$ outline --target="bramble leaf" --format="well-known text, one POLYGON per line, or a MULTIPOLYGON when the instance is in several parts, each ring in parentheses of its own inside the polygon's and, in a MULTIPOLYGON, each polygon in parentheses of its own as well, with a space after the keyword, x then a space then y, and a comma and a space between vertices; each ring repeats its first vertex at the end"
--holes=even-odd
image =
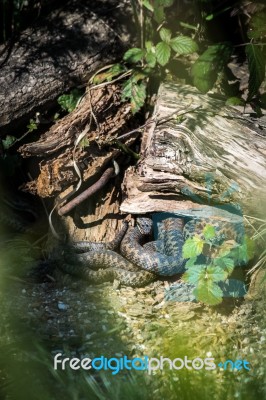
POLYGON ((157 62, 157 60, 155 54, 151 52, 147 52, 145 58, 147 63, 150 68, 154 68, 157 62))
POLYGON ((217 282, 222 281, 226 279, 228 275, 226 271, 223 270, 220 266, 216 265, 208 265, 206 271, 208 275, 208 280, 212 280, 213 282, 217 282))
POLYGON ((233 272, 235 265, 235 263, 233 259, 228 257, 219 257, 213 259, 213 263, 220 268, 221 268, 225 271, 226 275, 224 279, 233 272))
POLYGON ((201 254, 203 249, 204 243, 204 241, 197 235, 196 235, 192 238, 190 238, 186 240, 183 246, 182 252, 183 258, 190 258, 195 257, 201 254))
POLYGON ((200 282, 196 288, 193 292, 197 300, 209 305, 216 305, 222 302, 222 297, 223 293, 219 286, 217 284, 210 280, 206 280, 205 282, 200 282))
POLYGON ((217 79, 219 73, 227 62, 231 53, 230 47, 226 44, 219 44, 215 45, 209 46, 207 50, 199 57, 192 67, 191 72, 193 79, 194 84, 201 92, 206 93, 212 88, 217 79))
POLYGON ((260 87, 265 77, 265 61, 264 54, 258 46, 252 44, 248 44, 245 48, 246 53, 248 61, 249 71, 248 93, 248 97, 247 101, 251 100, 257 94, 260 87))
POLYGON ((165 66, 168 62, 170 58, 171 50, 170 46, 167 43, 163 42, 159 42, 156 46, 155 48, 156 56, 158 62, 161 66, 165 66))
POLYGON ((144 103, 146 98, 146 83, 142 82, 138 83, 136 83, 133 78, 128 79, 125 83, 123 87, 122 94, 122 101, 125 101, 128 97, 130 100, 132 113, 134 114, 140 110, 144 103))
POLYGON ((242 243, 238 246, 236 250, 237 252, 236 259, 237 257, 238 262, 242 262, 246 263, 254 257, 255 251, 255 242, 247 236, 245 234, 245 236, 242 243))
POLYGON ((171 35, 172 35, 170 30, 162 27, 159 32, 159 34, 161 38, 162 41, 168 44, 169 44, 169 43, 171 39, 171 35))
POLYGON ((249 24, 250 28, 248 33, 248 37, 251 39, 256 39, 265 38, 266 36, 266 23, 265 25, 266 17, 266 10, 263 10, 256 13, 252 15, 249 24))
POLYGON ((140 48, 131 48, 124 54, 123 59, 124 60, 131 63, 136 63, 140 61, 144 56, 146 51, 140 48))
POLYGON ((173 50, 177 53, 181 55, 191 54, 192 53, 198 51, 198 46, 196 42, 194 40, 187 36, 179 36, 170 40, 170 45, 173 50))
POLYGON ((147 0, 143 0, 142 5, 143 3, 143 6, 147 8, 149 11, 154 12, 154 8, 152 4, 147 0))
POLYGON ((209 240, 215 237, 216 235, 216 231, 214 226, 209 224, 208 224, 204 227, 203 232, 204 238, 207 240, 209 240))
POLYGON ((154 18, 157 23, 160 24, 162 23, 165 17, 164 7, 162 6, 156 6, 154 10, 154 18))
POLYGON ((197 259, 197 257, 192 257, 187 260, 189 261, 187 261, 185 266, 187 267, 185 268, 189 268, 194 265, 197 259))
POLYGON ((189 269, 184 273, 183 278, 186 282, 194 284, 198 284, 198 282, 205 279, 206 269, 206 265, 196 265, 189 267, 189 269))

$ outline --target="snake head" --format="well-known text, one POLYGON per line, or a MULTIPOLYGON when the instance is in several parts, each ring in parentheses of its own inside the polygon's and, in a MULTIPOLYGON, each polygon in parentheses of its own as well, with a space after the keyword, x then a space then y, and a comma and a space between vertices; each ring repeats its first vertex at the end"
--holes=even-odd
POLYGON ((153 222, 152 221, 150 218, 142 217, 141 218, 137 218, 137 226, 139 230, 142 235, 150 235, 152 231, 153 222))

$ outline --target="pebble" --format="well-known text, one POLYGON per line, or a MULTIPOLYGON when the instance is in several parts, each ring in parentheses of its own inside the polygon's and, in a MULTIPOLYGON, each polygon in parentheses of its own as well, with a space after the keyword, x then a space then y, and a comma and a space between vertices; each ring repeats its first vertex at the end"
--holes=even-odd
POLYGON ((59 301, 57 305, 57 306, 60 311, 64 311, 68 309, 69 307, 70 306, 66 304, 60 301, 59 301))

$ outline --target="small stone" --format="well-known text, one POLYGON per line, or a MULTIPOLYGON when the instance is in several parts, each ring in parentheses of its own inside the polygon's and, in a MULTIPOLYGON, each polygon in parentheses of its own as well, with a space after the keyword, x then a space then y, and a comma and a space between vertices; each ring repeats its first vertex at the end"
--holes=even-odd
POLYGON ((68 309, 70 307, 68 305, 60 301, 59 300, 57 307, 58 305, 58 308, 60 311, 64 311, 68 309))

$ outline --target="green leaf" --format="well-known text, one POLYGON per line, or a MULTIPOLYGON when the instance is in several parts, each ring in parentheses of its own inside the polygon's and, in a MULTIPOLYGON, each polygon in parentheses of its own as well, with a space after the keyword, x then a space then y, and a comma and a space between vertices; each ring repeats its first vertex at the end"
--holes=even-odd
POLYGON ((163 27, 162 27, 159 32, 159 34, 161 38, 162 41, 168 44, 169 44, 170 40, 171 40, 171 36, 172 34, 170 30, 163 27))
POLYGON ((197 300, 209 305, 216 305, 222 302, 222 297, 223 293, 220 287, 215 283, 207 280, 207 281, 199 283, 196 289, 194 289, 193 293, 195 296, 197 300))
POLYGON ((248 61, 249 71, 248 93, 248 97, 247 101, 251 100, 257 94, 261 84, 265 77, 265 59, 263 53, 258 46, 252 44, 248 44, 245 48, 246 53, 248 61))
POLYGON ((110 81, 115 77, 118 75, 119 75, 126 71, 126 67, 121 64, 114 64, 111 68, 106 71, 102 73, 100 73, 94 76, 93 81, 94 84, 99 84, 105 81, 110 81))
POLYGON ((238 106, 236 105, 244 106, 245 104, 244 100, 242 98, 236 97, 232 96, 234 97, 231 97, 227 99, 225 104, 231 106, 238 106))
POLYGON ((162 6, 156 6, 154 10, 154 17, 155 21, 159 24, 161 24, 165 18, 165 16, 164 7, 162 6))
POLYGON ((136 63, 140 61, 144 56, 145 55, 145 51, 139 48, 131 48, 124 54, 123 59, 124 60, 131 63, 136 63))
POLYGON ((222 268, 226 274, 227 275, 224 279, 232 273, 234 269, 235 265, 235 263, 233 259, 228 257, 219 257, 213 259, 213 263, 218 267, 222 268))
POLYGON ((243 241, 236 249, 236 256, 237 262, 241 263, 242 262, 246 263, 254 257, 255 253, 255 242, 247 236, 245 236, 243 241))
POLYGON ((170 44, 171 48, 177 53, 181 55, 191 54, 192 53, 198 51, 198 46, 196 42, 192 39, 190 37, 184 36, 179 36, 172 39, 171 38, 170 44))
POLYGON ((154 46, 152 42, 150 41, 146 41, 145 43, 145 47, 147 51, 148 52, 152 52, 154 48, 154 46))
POLYGON ((231 53, 231 49, 229 45, 225 44, 219 44, 217 45, 209 46, 207 50, 199 57, 192 67, 191 72, 193 79, 194 84, 201 92, 206 93, 212 88, 216 81, 219 73, 227 62, 231 53))
POLYGON ((189 268, 193 266, 194 266, 195 263, 197 259, 197 257, 192 257, 187 260, 189 261, 187 261, 185 266, 187 267, 185 268, 189 268))
POLYGON ((171 50, 170 46, 167 43, 163 42, 159 42, 156 46, 155 50, 156 54, 156 57, 158 62, 161 66, 165 66, 168 62, 170 58, 171 50))
POLYGON ((27 126, 27 127, 30 133, 31 132, 35 130, 38 129, 38 126, 35 120, 34 119, 30 119, 30 121, 28 125, 27 126))
POLYGON ((227 271, 223 270, 220 266, 216 265, 211 265, 207 267, 207 269, 208 279, 213 281, 214 282, 224 281, 228 276, 228 275, 227 271))
POLYGON ((172 6, 174 2, 174 0, 155 0, 155 5, 157 6, 161 6, 166 8, 172 6))
POLYGON ((152 5, 148 0, 143 0, 142 5, 143 3, 143 6, 147 8, 149 11, 154 12, 154 7, 152 5))
POLYGON ((190 258, 195 257, 201 254, 203 249, 204 243, 204 241, 197 235, 196 235, 192 238, 188 238, 185 242, 183 246, 182 252, 183 258, 190 258))
POLYGON ((203 234, 206 240, 209 240, 215 237, 216 235, 216 231, 214 226, 209 224, 208 224, 204 227, 203 232, 203 234))
POLYGON ((210 14, 206 16, 205 19, 206 21, 210 21, 214 18, 214 14, 210 14))
POLYGON ((150 68, 154 68, 156 65, 157 61, 156 56, 155 54, 151 52, 147 52, 145 58, 147 63, 150 68))
POLYGON ((250 30, 249 28, 248 37, 251 39, 262 39, 266 37, 266 23, 265 25, 266 17, 266 10, 259 11, 252 15, 249 24, 250 30))
POLYGON ((62 95, 58 97, 58 100, 57 100, 62 109, 70 113, 71 112, 75 109, 76 106, 78 101, 82 95, 82 91, 78 89, 74 89, 68 94, 62 95))
MULTIPOLYGON (((14 142, 16 141, 16 137, 9 135, 7 135, 5 139, 2 140, 2 143, 5 150, 6 150, 11 147, 14 142)), ((36 128, 34 129, 37 129, 37 126, 35 122, 36 128)))
POLYGON ((123 101, 129 98, 131 103, 131 109, 133 114, 134 114, 140 110, 144 103, 146 98, 146 85, 144 82, 138 83, 134 82, 133 78, 131 78, 127 81, 126 81, 123 87, 122 94, 122 99, 123 101))
POLYGON ((186 282, 194 284, 198 284, 198 282, 205 279, 206 270, 206 266, 204 265, 195 265, 190 267, 189 268, 185 273, 184 272, 183 278, 186 282))

